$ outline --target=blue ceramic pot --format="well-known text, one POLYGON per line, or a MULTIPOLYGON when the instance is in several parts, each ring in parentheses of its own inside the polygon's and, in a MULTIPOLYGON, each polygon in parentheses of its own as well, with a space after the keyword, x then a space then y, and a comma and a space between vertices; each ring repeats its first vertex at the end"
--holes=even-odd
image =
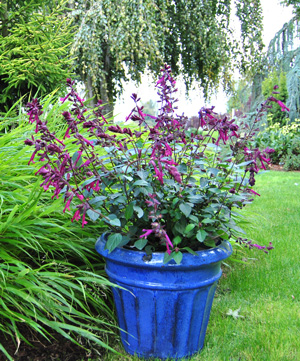
POLYGON ((106 272, 109 277, 110 281, 125 288, 121 289, 114 286, 113 291, 119 325, 121 329, 121 337, 125 350, 130 354, 135 354, 141 357, 178 358, 189 356, 202 349, 209 317, 217 282, 221 275, 221 262, 232 254, 231 245, 226 241, 215 248, 197 252, 198 256, 188 254, 184 254, 182 262, 179 266, 173 260, 167 264, 163 263, 163 253, 154 253, 150 262, 143 261, 144 252, 135 251, 119 248, 110 253, 105 248, 105 236, 101 236, 96 243, 96 251, 106 258, 106 272))

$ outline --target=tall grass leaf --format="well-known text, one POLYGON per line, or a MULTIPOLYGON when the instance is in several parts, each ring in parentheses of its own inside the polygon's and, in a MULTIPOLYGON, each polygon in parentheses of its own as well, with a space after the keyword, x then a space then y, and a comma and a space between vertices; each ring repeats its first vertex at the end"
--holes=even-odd
POLYGON ((1 343, 0 344, 0 349, 7 358, 9 361, 14 361, 13 357, 8 354, 8 353, 1 343))

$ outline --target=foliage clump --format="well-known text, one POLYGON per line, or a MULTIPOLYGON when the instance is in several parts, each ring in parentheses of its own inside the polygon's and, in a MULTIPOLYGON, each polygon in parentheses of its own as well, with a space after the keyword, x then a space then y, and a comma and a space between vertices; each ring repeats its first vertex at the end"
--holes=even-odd
POLYGON ((299 156, 298 148, 300 137, 300 125, 299 120, 296 119, 293 123, 282 126, 280 123, 276 123, 267 127, 258 133, 254 141, 255 146, 259 147, 263 147, 269 145, 275 151, 270 154, 270 157, 272 164, 278 164, 283 166, 287 170, 299 169, 298 164, 298 154, 299 156))
POLYGON ((107 247, 110 251, 119 246, 130 246, 148 252, 166 249, 166 261, 173 258, 180 263, 183 250, 192 252, 202 246, 213 246, 224 239, 239 235, 243 231, 237 226, 235 208, 241 208, 253 200, 255 179, 255 174, 269 162, 267 155, 274 150, 267 147, 264 151, 251 147, 250 141, 258 130, 257 122, 270 101, 277 102, 285 109, 284 105, 274 97, 270 97, 263 105, 252 125, 243 122, 240 126, 226 117, 218 118, 213 108, 202 108, 199 112, 199 128, 186 130, 187 118, 176 114, 176 83, 169 68, 166 64, 156 85, 160 99, 158 116, 153 118, 155 126, 148 125, 145 121, 146 114, 140 106, 137 94, 132 95, 135 106, 127 118, 137 125, 132 127, 130 123, 123 126, 113 124, 103 116, 101 102, 89 113, 83 101, 74 90, 74 82, 67 80, 70 91, 61 101, 71 100, 71 111, 64 111, 62 115, 68 126, 64 138, 59 140, 54 133, 49 131, 42 107, 36 98, 27 105, 29 121, 35 124, 36 132, 40 137, 32 137, 24 142, 34 148, 29 164, 37 159, 46 163, 36 172, 43 177, 42 188, 53 190, 53 197, 63 196, 65 204, 64 211, 74 209, 73 221, 80 221, 83 228, 88 219, 106 224, 109 233, 107 247), (72 155, 68 150, 64 141, 71 137, 79 149, 72 155))
POLYGON ((289 145, 286 156, 283 158, 284 168, 286 170, 300 170, 300 136, 296 136, 298 137, 294 137, 289 145))
MULTIPOLYGON (((266 98, 274 94, 274 87, 276 87, 277 97, 281 102, 286 103, 288 99, 288 94, 286 82, 286 74, 281 71, 279 75, 275 70, 269 74, 267 78, 262 82, 262 92, 265 98, 266 98)), ((275 103, 267 112, 272 116, 268 118, 268 124, 271 125, 275 123, 279 123, 282 126, 286 124, 288 119, 287 113, 283 111, 279 104, 275 103)))
POLYGON ((64 14, 65 7, 64 6, 65 1, 62 0, 57 3, 49 2, 46 4, 32 1, 27 3, 22 1, 13 6, 12 2, 1 2, 0 7, 0 12, 2 20, 0 38, 0 110, 4 112, 9 110, 16 101, 21 97, 30 93, 38 93, 39 96, 48 94, 60 86, 64 84, 66 77, 71 75, 72 60, 69 55, 70 47, 72 41, 74 28, 71 25, 71 21, 64 14))

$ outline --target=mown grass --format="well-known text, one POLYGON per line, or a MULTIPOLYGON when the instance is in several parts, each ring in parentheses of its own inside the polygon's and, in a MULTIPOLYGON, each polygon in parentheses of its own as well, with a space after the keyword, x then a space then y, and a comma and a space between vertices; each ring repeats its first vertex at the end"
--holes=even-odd
MULTIPOLYGON (((221 279, 213 306, 204 347, 200 353, 192 357, 190 361, 295 361, 300 360, 300 344, 299 340, 300 320, 300 265, 299 261, 300 247, 300 173, 292 172, 275 172, 271 171, 258 175, 256 189, 261 195, 243 213, 250 222, 247 227, 247 236, 255 240, 260 244, 268 245, 271 240, 275 248, 268 255, 260 251, 242 249, 246 264, 229 262, 232 269, 225 268, 224 275, 221 279), (237 319, 227 314, 230 309, 234 311, 240 309, 237 319)), ((109 354, 105 360, 122 360, 129 359, 109 354)), ((135 357, 128 357, 133 361, 139 360, 135 357)), ((237 248, 237 252, 242 252, 237 248)))

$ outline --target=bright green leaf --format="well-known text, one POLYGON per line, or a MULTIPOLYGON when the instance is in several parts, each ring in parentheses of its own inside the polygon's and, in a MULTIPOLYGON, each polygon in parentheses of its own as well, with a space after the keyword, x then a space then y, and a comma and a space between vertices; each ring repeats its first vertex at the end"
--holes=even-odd
POLYGON ((207 235, 207 232, 204 230, 201 229, 197 232, 196 236, 197 240, 202 243, 202 241, 203 243, 207 235))
POLYGON ((172 253, 173 257, 173 258, 177 264, 180 264, 182 260, 183 256, 183 255, 180 251, 178 252, 174 252, 172 253))
POLYGON ((194 224, 188 224, 185 229, 185 233, 187 234, 188 233, 194 229, 196 225, 194 224))
POLYGON ((173 243, 176 247, 179 243, 180 245, 180 243, 182 240, 180 236, 176 236, 173 240, 173 243))

